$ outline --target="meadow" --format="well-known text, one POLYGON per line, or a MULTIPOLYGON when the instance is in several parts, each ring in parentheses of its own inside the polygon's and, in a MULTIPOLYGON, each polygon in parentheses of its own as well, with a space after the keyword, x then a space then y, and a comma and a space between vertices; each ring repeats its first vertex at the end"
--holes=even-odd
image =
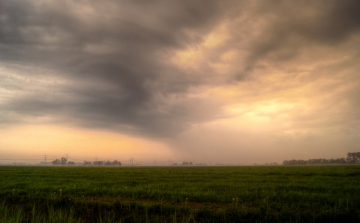
POLYGON ((49 222, 173 222, 360 222, 360 165, 335 165, 333 166, 286 166, 192 167, 72 167, 0 166, 0 222, 28 223, 49 222))

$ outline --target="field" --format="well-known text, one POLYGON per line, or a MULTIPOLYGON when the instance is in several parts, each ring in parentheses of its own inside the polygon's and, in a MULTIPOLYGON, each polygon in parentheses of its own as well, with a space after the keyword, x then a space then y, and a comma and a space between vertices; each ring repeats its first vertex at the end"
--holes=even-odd
POLYGON ((30 167, 0 166, 0 222, 131 222, 360 222, 360 165, 345 165, 343 166, 274 166, 234 167, 99 167, 30 167))

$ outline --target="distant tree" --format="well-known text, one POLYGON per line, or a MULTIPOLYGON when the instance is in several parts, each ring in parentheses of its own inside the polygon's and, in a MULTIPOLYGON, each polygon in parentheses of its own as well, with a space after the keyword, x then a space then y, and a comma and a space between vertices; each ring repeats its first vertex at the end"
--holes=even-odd
POLYGON ((61 165, 65 165, 67 163, 67 159, 64 157, 62 157, 60 163, 61 165))
POLYGON ((120 162, 116 160, 115 159, 112 163, 113 166, 121 166, 121 162, 120 162))
POLYGON ((283 161, 283 164, 286 165, 307 165, 308 161, 304 160, 298 160, 292 159, 294 160, 287 160, 283 161))
POLYGON ((298 165, 307 165, 308 162, 305 160, 298 160, 298 165))
POLYGON ((60 165, 61 161, 59 159, 55 159, 57 160, 52 161, 52 164, 55 165, 60 165))
POLYGON ((103 166, 104 165, 104 161, 93 161, 93 165, 98 166, 103 166))
POLYGON ((319 158, 315 159, 303 160, 287 160, 283 161, 283 165, 308 165, 306 164, 315 165, 323 165, 342 164, 353 164, 360 163, 360 153, 348 153, 348 157, 345 159, 346 158, 329 159, 319 158))
POLYGON ((353 164, 359 164, 360 162, 360 152, 356 152, 358 153, 348 153, 347 155, 347 159, 348 163, 353 164))
POLYGON ((112 164, 112 162, 110 161, 106 161, 105 164, 107 166, 111 166, 112 164))
POLYGON ((88 161, 85 160, 83 164, 83 165, 88 166, 92 165, 91 164, 91 163, 92 162, 88 161))
POLYGON ((183 162, 182 165, 193 165, 193 163, 191 162, 183 162))
POLYGON ((66 165, 72 165, 72 166, 76 165, 75 162, 70 161, 66 163, 68 164, 66 165))
POLYGON ((339 164, 346 164, 347 162, 345 158, 338 158, 337 161, 339 164))

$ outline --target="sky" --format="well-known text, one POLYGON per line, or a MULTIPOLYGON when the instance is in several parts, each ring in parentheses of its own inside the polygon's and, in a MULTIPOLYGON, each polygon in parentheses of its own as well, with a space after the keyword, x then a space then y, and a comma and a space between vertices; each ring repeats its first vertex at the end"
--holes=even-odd
POLYGON ((347 152, 360 152, 360 1, 354 0, 301 1, 261 0, 248 1, 228 0, 137 1, 129 0, 66 0, 62 1, 42 0, 0 0, 0 159, 42 159, 46 154, 50 160, 67 155, 74 160, 116 159, 125 163, 133 157, 135 163, 156 163, 180 162, 244 164, 275 162, 292 159, 331 158, 346 157, 347 152))

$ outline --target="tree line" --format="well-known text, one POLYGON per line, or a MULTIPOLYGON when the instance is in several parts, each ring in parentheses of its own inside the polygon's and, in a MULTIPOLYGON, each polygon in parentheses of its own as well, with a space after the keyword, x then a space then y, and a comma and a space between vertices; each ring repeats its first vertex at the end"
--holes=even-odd
POLYGON ((294 160, 287 160, 283 161, 283 165, 319 165, 338 164, 360 164, 360 152, 355 152, 351 153, 348 153, 346 158, 328 159, 318 158, 320 159, 299 160, 301 159, 297 160, 293 159, 294 160))
MULTIPOLYGON (((85 160, 82 164, 82 165, 87 166, 121 166, 121 162, 116 160, 112 161, 87 161, 85 160)), ((67 158, 63 157, 60 159, 56 159, 53 161, 52 162, 53 165, 77 165, 73 162, 68 162, 67 158)))

